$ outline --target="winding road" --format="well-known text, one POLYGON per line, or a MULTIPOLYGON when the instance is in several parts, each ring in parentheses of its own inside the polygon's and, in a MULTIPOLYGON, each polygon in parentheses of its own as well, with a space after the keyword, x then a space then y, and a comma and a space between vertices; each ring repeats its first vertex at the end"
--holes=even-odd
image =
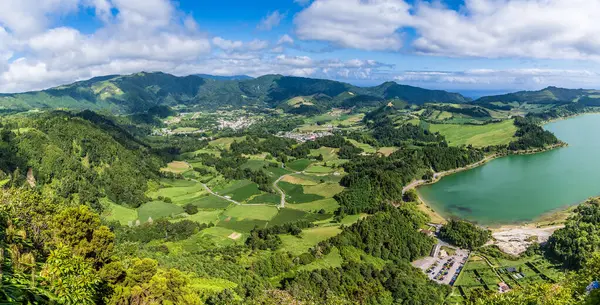
MULTIPOLYGON (((279 208, 285 208, 285 202, 286 195, 283 191, 277 184, 283 179, 287 176, 290 176, 296 174, 300 174, 303 172, 296 172, 294 173, 286 174, 281 176, 275 181, 272 183, 273 187, 281 196, 279 208)), ((190 180, 201 184, 205 190, 209 192, 210 194, 220 198, 228 201, 237 205, 242 205, 241 203, 234 200, 218 194, 213 191, 205 184, 195 179, 190 179, 190 180)), ((193 167, 186 161, 184 161, 191 169, 193 167)), ((285 167, 282 163, 282 168, 286 168, 285 167)), ((256 205, 262 205, 260 204, 253 204, 256 205)))

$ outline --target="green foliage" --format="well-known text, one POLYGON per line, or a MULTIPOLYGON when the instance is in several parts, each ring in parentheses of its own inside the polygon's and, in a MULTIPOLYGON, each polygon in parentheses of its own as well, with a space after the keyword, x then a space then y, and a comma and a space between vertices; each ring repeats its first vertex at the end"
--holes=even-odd
POLYGON ((575 211, 575 215, 566 222, 565 228, 557 230, 550 238, 546 246, 548 254, 562 263, 568 268, 578 269, 582 267, 587 259, 591 256, 593 252, 600 250, 600 233, 597 228, 600 221, 600 200, 594 199, 577 207, 575 211))
POLYGON ((118 237, 118 241, 122 242, 126 241, 146 243, 154 240, 175 241, 183 240, 188 238, 194 234, 206 228, 212 227, 213 223, 205 224, 200 224, 196 222, 188 220, 184 220, 176 222, 170 222, 166 220, 160 220, 150 223, 145 223, 139 226, 131 227, 117 225, 114 229, 118 237))
POLYGON ((73 255, 68 247, 60 245, 57 249, 51 252, 40 274, 48 280, 48 289, 55 294, 57 302, 61 304, 87 304, 91 305, 96 303, 97 294, 100 283, 100 279, 91 264, 81 256, 73 255))
POLYGON ((92 262, 93 266, 99 267, 106 263, 110 260, 114 245, 115 235, 105 226, 100 226, 100 219, 98 215, 89 210, 88 206, 78 206, 80 207, 68 208, 64 210, 54 218, 53 229, 54 243, 58 245, 65 245, 71 249, 73 253, 92 262))
POLYGON ((511 142, 508 147, 511 150, 524 150, 534 148, 543 148, 550 145, 554 145, 560 143, 560 142, 553 133, 545 130, 540 126, 536 124, 531 120, 523 117, 515 117, 515 125, 519 128, 516 134, 518 140, 511 142))
POLYGON ((459 247, 469 249, 474 249, 484 245, 491 237, 491 231, 486 229, 480 228, 473 224, 465 221, 457 220, 451 220, 441 228, 439 233, 439 237, 459 247))
POLYGON ((367 265, 350 263, 341 267, 328 269, 319 269, 308 272, 301 272, 291 279, 284 280, 283 285, 284 289, 289 292, 296 298, 310 303, 331 304, 350 304, 354 303, 365 304, 401 304, 405 302, 409 304, 441 304, 449 289, 448 287, 434 284, 419 270, 406 263, 387 265, 384 273, 371 265, 367 265))

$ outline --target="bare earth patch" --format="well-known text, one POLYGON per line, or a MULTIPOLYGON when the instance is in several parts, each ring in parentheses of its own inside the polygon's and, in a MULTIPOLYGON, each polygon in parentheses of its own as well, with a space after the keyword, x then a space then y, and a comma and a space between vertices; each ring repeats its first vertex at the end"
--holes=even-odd
POLYGON ((189 169, 190 167, 186 162, 178 161, 174 161, 170 163, 169 163, 167 167, 161 169, 162 171, 176 173, 182 173, 189 169))
POLYGON ((303 185, 315 185, 318 183, 308 180, 304 179, 290 175, 286 175, 282 180, 282 181, 294 184, 303 185))
POLYGON ((564 225, 559 225, 544 228, 526 227, 502 228, 494 230, 492 234, 493 240, 487 244, 497 245, 502 251, 509 254, 518 255, 524 252, 528 247, 534 243, 543 243, 547 242, 550 236, 557 230, 564 227, 564 225))
POLYGON ((231 234, 227 237, 233 240, 238 240, 242 235, 241 233, 235 232, 231 234))

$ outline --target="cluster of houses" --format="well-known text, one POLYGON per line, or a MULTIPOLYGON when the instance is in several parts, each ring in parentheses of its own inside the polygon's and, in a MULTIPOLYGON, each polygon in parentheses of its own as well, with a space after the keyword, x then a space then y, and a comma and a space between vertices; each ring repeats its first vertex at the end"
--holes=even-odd
POLYGON ((250 127, 251 125, 255 123, 255 120, 245 117, 241 117, 233 120, 228 120, 221 118, 220 117, 217 121, 218 123, 218 127, 220 130, 228 128, 235 130, 238 130, 250 127))
POLYGON ((292 132, 286 132, 280 135, 281 137, 293 139, 300 142, 313 141, 317 139, 318 138, 333 135, 333 133, 325 131, 321 132, 302 133, 292 132))

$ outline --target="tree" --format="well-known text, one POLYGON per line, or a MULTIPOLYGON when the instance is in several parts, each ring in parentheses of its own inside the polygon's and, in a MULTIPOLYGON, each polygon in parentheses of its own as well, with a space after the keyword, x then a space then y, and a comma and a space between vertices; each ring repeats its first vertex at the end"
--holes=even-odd
POLYGON ((64 245, 72 249, 73 253, 89 260, 98 268, 109 261, 114 245, 115 236, 108 227, 100 225, 100 218, 85 205, 66 209, 56 216, 54 220, 53 231, 54 245, 64 245))
POLYGON ((192 215, 197 214, 198 212, 198 207, 195 205, 191 203, 185 205, 184 209, 187 214, 192 215))
POLYGON ((440 238, 448 241, 462 248, 473 249, 484 245, 491 237, 491 231, 486 229, 480 228, 473 224, 465 221, 457 220, 452 220, 442 227, 439 234, 440 238))
POLYGON ((52 251, 42 269, 41 275, 48 280, 47 284, 48 288, 56 297, 60 304, 79 304, 88 305, 96 304, 97 294, 97 289, 100 283, 100 280, 91 264, 82 257, 72 253, 68 246, 59 245, 56 250, 52 251))

